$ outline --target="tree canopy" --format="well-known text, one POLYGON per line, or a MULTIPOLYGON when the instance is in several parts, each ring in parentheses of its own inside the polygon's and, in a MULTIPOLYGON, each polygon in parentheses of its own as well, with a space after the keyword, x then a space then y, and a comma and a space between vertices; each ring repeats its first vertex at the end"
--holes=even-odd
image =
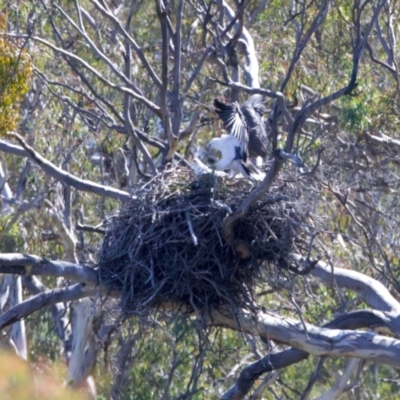
POLYGON ((36 0, 28 2, 3 0, 0 18, 0 327, 4 333, 0 344, 30 365, 34 374, 66 361, 67 369, 54 367, 55 375, 90 399, 175 398, 272 399, 397 398, 400 361, 399 206, 400 163, 398 39, 400 6, 396 0, 240 1, 89 0, 71 1, 36 0), (264 95, 269 148, 261 166, 266 176, 261 183, 211 174, 206 186, 193 175, 193 161, 200 147, 225 131, 213 108, 213 99, 244 102, 251 94, 264 95), (215 275, 250 264, 259 267, 256 283, 231 287, 253 290, 240 292, 240 302, 217 302, 228 298, 212 278, 201 287, 212 263, 215 275), (144 279, 136 282, 130 273, 123 275, 124 289, 104 283, 104 253, 122 240, 126 250, 124 259, 118 249, 110 259, 110 280, 126 263, 144 279), (147 292, 140 300, 135 294, 152 286, 161 253, 166 269, 164 292, 147 292), (204 215, 214 215, 213 234, 201 252, 192 253, 209 229, 204 215), (124 290, 130 288, 135 308, 126 313, 124 290), (261 252, 266 245, 291 257, 271 257, 261 252), (159 232, 161 216, 168 212, 170 231, 159 232), (188 292, 173 284, 190 275, 199 280, 187 281, 188 292), (210 295, 199 300, 187 298, 199 288, 210 295), (260 233, 246 242, 241 235, 251 229, 260 233), (162 238, 162 251, 152 244, 155 237, 162 238), (205 259, 194 268, 193 254, 205 259), (115 239, 125 229, 132 234, 115 239), (186 242, 176 253, 179 239, 186 242))

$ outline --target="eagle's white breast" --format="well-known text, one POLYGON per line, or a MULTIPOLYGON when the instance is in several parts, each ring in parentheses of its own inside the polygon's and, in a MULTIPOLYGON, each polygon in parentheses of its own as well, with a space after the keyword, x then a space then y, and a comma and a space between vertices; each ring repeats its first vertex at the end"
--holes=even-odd
POLYGON ((230 134, 224 134, 219 138, 215 138, 210 141, 208 145, 210 148, 219 151, 221 154, 221 159, 215 163, 215 168, 218 170, 222 170, 233 169, 232 164, 236 157, 236 148, 239 147, 240 149, 240 143, 237 138, 230 134))

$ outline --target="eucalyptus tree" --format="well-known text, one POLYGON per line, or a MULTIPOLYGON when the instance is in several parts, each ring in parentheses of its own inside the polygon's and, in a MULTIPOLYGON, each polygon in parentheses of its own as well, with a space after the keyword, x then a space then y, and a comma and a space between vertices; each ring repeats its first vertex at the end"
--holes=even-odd
POLYGON ((31 86, 19 108, 19 124, 0 140, 0 175, 2 210, 0 273, 21 275, 23 279, 2 279, 0 329, 15 324, 9 336, 18 355, 26 358, 26 334, 23 319, 49 305, 63 353, 69 364, 67 380, 72 387, 86 386, 88 393, 95 398, 94 364, 101 347, 107 355, 110 348, 113 386, 98 379, 99 392, 111 391, 111 398, 138 397, 207 397, 220 395, 225 399, 241 399, 252 391, 251 398, 272 397, 302 397, 335 398, 344 392, 373 397, 373 390, 386 394, 398 378, 395 368, 400 366, 398 279, 398 165, 400 140, 396 132, 400 88, 396 49, 398 8, 394 0, 279 2, 173 1, 34 1, 24 5, 12 0, 3 2, 9 9, 7 27, 2 27, 2 38, 30 55, 32 72, 31 86), (268 109, 265 122, 270 144, 266 177, 225 221, 223 235, 228 245, 234 243, 234 228, 258 200, 283 178, 299 186, 318 225, 308 227, 313 233, 307 252, 296 261, 304 267, 304 274, 265 277, 265 287, 258 294, 261 308, 256 314, 237 309, 234 315, 211 309, 209 327, 222 327, 213 338, 221 338, 217 356, 214 344, 195 335, 193 328, 200 321, 164 318, 146 320, 146 329, 135 328, 135 320, 97 324, 98 301, 102 294, 96 264, 96 254, 104 234, 103 220, 122 203, 128 202, 135 188, 148 182, 169 165, 189 165, 196 145, 211 139, 218 123, 211 104, 216 96, 236 101, 254 94, 264 95, 268 109), (383 364, 378 386, 374 388, 366 363, 383 364), (306 364, 309 381, 293 367, 311 355, 316 356, 306 364), (328 379, 336 363, 345 371, 328 379), (7 304, 12 287, 19 293, 7 304), (242 331, 239 335, 227 333, 225 328, 242 331))

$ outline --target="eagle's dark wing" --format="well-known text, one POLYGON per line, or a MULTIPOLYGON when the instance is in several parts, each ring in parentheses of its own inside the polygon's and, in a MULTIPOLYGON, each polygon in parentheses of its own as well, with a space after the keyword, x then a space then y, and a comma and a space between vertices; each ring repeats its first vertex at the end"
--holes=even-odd
POLYGON ((248 131, 248 150, 251 157, 260 156, 264 158, 267 154, 268 138, 265 128, 264 122, 262 117, 265 112, 265 107, 262 102, 263 96, 257 94, 252 96, 242 105, 241 110, 246 120, 248 131))
POLYGON ((248 142, 248 137, 246 120, 244 116, 238 103, 236 102, 227 104, 215 99, 214 101, 215 111, 223 121, 225 129, 231 134, 237 138, 240 143, 241 147, 242 157, 245 158, 247 154, 248 142))
POLYGON ((242 175, 252 180, 257 181, 261 181, 265 178, 265 174, 260 171, 251 161, 241 160, 240 161, 241 171, 242 175))

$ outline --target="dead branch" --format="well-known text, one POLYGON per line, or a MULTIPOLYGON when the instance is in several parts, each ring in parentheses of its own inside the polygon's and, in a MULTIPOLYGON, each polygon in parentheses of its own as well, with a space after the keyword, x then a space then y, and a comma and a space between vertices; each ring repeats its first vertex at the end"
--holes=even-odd
POLYGON ((17 321, 27 317, 34 312, 51 305, 62 302, 67 302, 77 300, 81 298, 92 296, 98 292, 98 289, 87 287, 83 284, 79 283, 74 285, 59 289, 55 289, 44 292, 34 296, 20 303, 0 316, 0 330, 1 330, 17 321))
POLYGON ((91 268, 64 261, 51 261, 44 258, 33 255, 20 254, 16 253, 0 253, 0 273, 10 274, 50 276, 63 277, 66 279, 71 279, 75 281, 89 284, 98 285, 99 281, 97 271, 91 268))
POLYGON ((108 186, 101 185, 90 181, 79 178, 59 168, 49 161, 41 156, 20 137, 16 134, 12 135, 18 140, 22 147, 16 146, 0 139, 0 151, 28 158, 41 167, 44 172, 66 185, 71 186, 79 190, 96 194, 100 196, 113 198, 122 201, 128 201, 132 196, 127 192, 108 186))

